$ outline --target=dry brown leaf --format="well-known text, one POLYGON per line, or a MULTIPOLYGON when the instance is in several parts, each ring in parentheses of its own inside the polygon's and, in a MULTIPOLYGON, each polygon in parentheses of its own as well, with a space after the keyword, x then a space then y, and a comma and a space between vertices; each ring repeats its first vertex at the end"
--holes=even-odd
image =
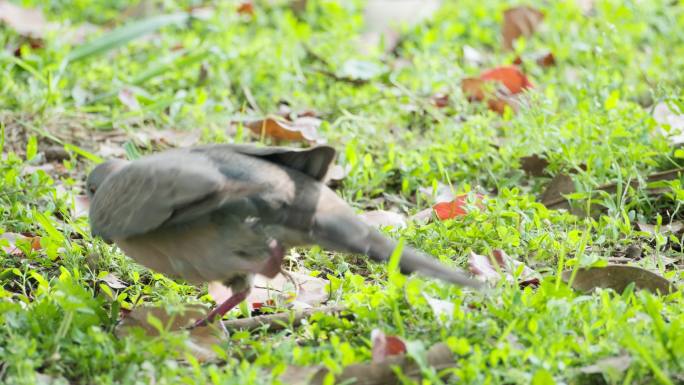
POLYGON ((268 137, 280 141, 300 141, 321 142, 317 131, 322 121, 318 118, 305 116, 296 118, 294 121, 287 121, 281 118, 275 117, 271 117, 247 123, 247 127, 254 133, 258 135, 268 137))
POLYGON ((504 19, 502 29, 503 45, 506 50, 512 50, 514 41, 518 38, 522 36, 526 37, 532 35, 539 25, 543 20, 544 16, 539 10, 528 6, 519 6, 505 10, 504 13, 504 19))
MULTIPOLYGON (((270 279, 260 275, 256 275, 252 290, 246 300, 250 305, 253 310, 266 306, 278 304, 286 304, 290 307, 297 308, 309 308, 326 302, 329 298, 329 294, 326 290, 330 282, 324 279, 296 272, 287 272, 296 283, 297 288, 294 288, 292 283, 286 276, 281 273, 270 279)), ((211 282, 208 286, 209 295, 218 303, 222 303, 232 295, 232 290, 219 282, 211 282)))
MULTIPOLYGON (((623 265, 609 265, 604 267, 595 267, 577 270, 577 273, 572 283, 572 287, 581 291, 588 291, 598 288, 610 288, 621 293, 630 283, 634 282, 636 288, 650 291, 653 293, 669 294, 674 290, 674 286, 667 280, 659 275, 639 267, 623 265)), ((572 276, 573 270, 567 270, 562 273, 562 277, 564 281, 568 282, 572 276)))
POLYGON ((376 227, 380 227, 391 226, 395 228, 403 228, 407 226, 406 219, 404 215, 395 212, 384 210, 375 210, 361 213, 359 216, 364 222, 370 226, 376 227))
POLYGON ((523 157, 519 159, 520 165, 521 163, 521 168, 526 174, 537 177, 546 175, 546 168, 548 167, 549 163, 547 159, 536 154, 531 155, 523 157))
POLYGON ((545 205, 546 207, 554 209, 569 209, 570 207, 569 203, 563 195, 573 193, 576 191, 573 179, 569 175, 560 173, 556 175, 547 186, 541 197, 541 203, 545 205))

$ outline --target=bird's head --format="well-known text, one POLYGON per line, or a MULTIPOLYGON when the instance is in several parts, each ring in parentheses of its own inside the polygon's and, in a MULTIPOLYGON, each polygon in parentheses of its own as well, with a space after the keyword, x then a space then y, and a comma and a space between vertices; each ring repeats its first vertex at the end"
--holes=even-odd
POLYGON ((112 159, 98 165, 92 170, 87 179, 86 183, 87 195, 91 201, 97 190, 107 178, 110 175, 124 167, 129 162, 119 159, 112 159))

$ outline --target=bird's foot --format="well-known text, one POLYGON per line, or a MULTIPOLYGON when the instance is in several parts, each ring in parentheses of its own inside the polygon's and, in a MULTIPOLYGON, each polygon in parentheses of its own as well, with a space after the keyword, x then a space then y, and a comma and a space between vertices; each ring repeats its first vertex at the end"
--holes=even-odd
POLYGON ((270 256, 259 273, 269 278, 274 278, 277 274, 281 272, 281 268, 283 259, 286 251, 282 244, 274 239, 269 242, 270 256))
POLYGON ((246 299, 249 293, 249 290, 245 290, 234 294, 222 303, 211 310, 209 314, 204 318, 199 320, 188 329, 193 329, 197 327, 207 326, 209 323, 213 322, 214 318, 218 317, 222 317, 225 313, 232 309, 246 299))

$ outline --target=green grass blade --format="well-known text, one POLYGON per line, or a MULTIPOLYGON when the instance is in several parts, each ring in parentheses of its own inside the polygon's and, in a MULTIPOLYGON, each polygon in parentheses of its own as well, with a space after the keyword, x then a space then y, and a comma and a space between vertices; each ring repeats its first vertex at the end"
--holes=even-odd
POLYGON ((188 21, 191 15, 186 13, 171 14, 151 17, 146 19, 127 24, 104 35, 94 40, 83 44, 68 54, 65 60, 68 62, 74 62, 95 55, 103 53, 123 45, 134 39, 152 32, 158 29, 171 24, 180 23, 188 21))

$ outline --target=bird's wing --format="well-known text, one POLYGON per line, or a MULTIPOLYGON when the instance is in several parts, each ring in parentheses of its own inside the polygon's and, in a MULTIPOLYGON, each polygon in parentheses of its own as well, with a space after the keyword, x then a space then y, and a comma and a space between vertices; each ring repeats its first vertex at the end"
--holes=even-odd
POLYGON ((92 233, 108 239, 124 238, 149 232, 158 228, 169 222, 180 223, 198 218, 209 213, 229 201, 242 199, 259 191, 263 187, 248 180, 229 180, 217 169, 215 164, 200 154, 178 150, 153 155, 132 162, 107 178, 97 190, 90 207, 90 217, 92 233))
POLYGON ((320 181, 325 177, 336 153, 333 147, 323 145, 305 149, 301 149, 281 147, 262 147, 246 144, 222 144, 196 147, 196 151, 226 152, 235 152, 246 155, 263 159, 279 165, 291 168, 309 176, 314 179, 320 181))

